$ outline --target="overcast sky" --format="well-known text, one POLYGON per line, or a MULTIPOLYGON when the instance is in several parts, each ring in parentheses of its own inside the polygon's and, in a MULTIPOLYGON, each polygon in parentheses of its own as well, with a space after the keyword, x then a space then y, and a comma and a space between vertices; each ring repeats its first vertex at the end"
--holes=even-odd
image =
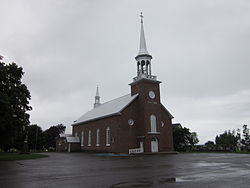
POLYGON ((250 0, 164 0, 160 1, 134 0, 104 0, 36 0, 0 0, 0 54, 3 55, 6 63, 15 62, 24 69, 25 75, 23 80, 31 93, 32 98, 30 102, 33 109, 30 113, 31 124, 37 124, 45 130, 51 126, 61 123, 67 126, 67 133, 71 132, 71 123, 93 107, 95 91, 98 83, 102 103, 129 93, 131 89, 128 85, 136 74, 136 62, 134 58, 138 54, 140 22, 139 14, 142 10, 144 17, 144 26, 148 50, 153 57, 152 64, 152 73, 162 81, 161 88, 161 101, 174 117, 173 122, 179 122, 193 131, 197 132, 201 143, 214 139, 217 134, 222 134, 224 130, 241 128, 244 123, 250 125, 250 0))

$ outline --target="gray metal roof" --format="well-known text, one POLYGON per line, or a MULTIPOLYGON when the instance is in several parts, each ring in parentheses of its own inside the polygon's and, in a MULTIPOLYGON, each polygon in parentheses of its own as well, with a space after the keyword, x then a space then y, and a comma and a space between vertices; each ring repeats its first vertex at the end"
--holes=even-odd
POLYGON ((73 126, 84 122, 91 121, 98 119, 104 118, 110 116, 118 114, 127 107, 130 103, 136 99, 139 94, 136 94, 132 96, 129 94, 124 96, 123 96, 110 101, 102 104, 99 106, 94 108, 83 115, 72 124, 73 126))
POLYGON ((65 138, 69 136, 73 136, 70 134, 66 134, 62 133, 58 135, 63 138, 65 137, 65 138))
POLYGON ((72 137, 66 137, 67 142, 70 143, 79 143, 80 141, 79 137, 74 137, 70 136, 72 137))

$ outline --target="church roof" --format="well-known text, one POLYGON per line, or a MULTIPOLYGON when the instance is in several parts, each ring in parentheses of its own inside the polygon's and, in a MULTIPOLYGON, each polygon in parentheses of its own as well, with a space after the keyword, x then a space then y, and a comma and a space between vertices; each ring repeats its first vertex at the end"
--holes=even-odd
POLYGON ((174 117, 173 116, 162 103, 161 106, 165 111, 166 111, 169 116, 169 118, 173 119, 174 117))
POLYGON ((136 94, 132 96, 129 94, 126 95, 121 97, 120 97, 102 104, 99 106, 95 108, 94 108, 83 115, 73 123, 73 126, 78 124, 82 123, 99 119, 107 117, 114 115, 120 114, 122 110, 123 110, 132 102, 136 99, 139 94, 136 94))
POLYGON ((66 137, 67 142, 70 143, 79 143, 80 141, 79 137, 78 137, 68 136, 70 137, 66 137))

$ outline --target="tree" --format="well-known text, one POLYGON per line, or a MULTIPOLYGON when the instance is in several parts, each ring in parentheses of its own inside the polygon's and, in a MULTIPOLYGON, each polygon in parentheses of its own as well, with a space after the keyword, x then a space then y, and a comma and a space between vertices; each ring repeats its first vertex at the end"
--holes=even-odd
POLYGON ((47 149, 51 148, 55 148, 56 146, 56 139, 60 136, 58 135, 65 132, 65 128, 66 128, 63 124, 59 124, 55 126, 52 126, 48 129, 44 131, 43 136, 43 147, 47 149))
MULTIPOLYGON (((4 62, 0 61, 0 144, 0 148, 6 151, 11 148, 15 148, 20 149, 22 146, 25 134, 25 130, 29 124, 29 114, 26 112, 32 109, 29 105, 29 101, 31 97, 30 93, 25 84, 23 84, 21 80, 24 73, 22 67, 19 67, 16 63, 6 64, 4 62)), ((1 61, 4 58, 0 55, 0 59, 1 61)))
POLYGON ((42 139, 43 133, 42 128, 37 125, 33 124, 35 125, 30 125, 28 128, 28 141, 29 149, 32 150, 41 150, 43 147, 42 139))
POLYGON ((211 147, 215 145, 213 141, 208 141, 204 144, 206 145, 204 146, 211 147))
POLYGON ((190 130, 189 129, 185 127, 183 128, 180 126, 174 126, 173 129, 173 135, 174 147, 176 151, 185 151, 191 148, 196 144, 199 142, 198 137, 196 132, 190 132, 190 130))
POLYGON ((243 138, 244 144, 248 145, 249 143, 250 145, 250 140, 249 129, 247 125, 245 123, 243 126, 243 134, 244 140, 243 138))
POLYGON ((236 149, 237 143, 239 138, 238 137, 235 133, 235 131, 231 131, 229 130, 227 131, 226 131, 222 134, 216 136, 215 140, 216 144, 220 146, 225 150, 229 150, 231 151, 236 149))
POLYGON ((241 142, 245 145, 245 150, 249 150, 250 146, 250 140, 249 129, 247 125, 245 123, 243 126, 243 138, 241 142))
POLYGON ((208 150, 213 150, 215 146, 214 142, 212 141, 208 141, 204 144, 208 150))

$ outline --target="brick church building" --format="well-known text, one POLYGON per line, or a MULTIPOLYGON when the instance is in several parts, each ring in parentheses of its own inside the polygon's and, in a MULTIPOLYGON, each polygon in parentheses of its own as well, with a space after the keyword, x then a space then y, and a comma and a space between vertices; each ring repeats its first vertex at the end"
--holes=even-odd
POLYGON ((79 148, 82 150, 88 150, 100 152, 127 153, 158 152, 169 152, 174 150, 173 146, 172 127, 172 119, 173 117, 160 101, 160 86, 161 81, 157 80, 156 76, 152 75, 151 69, 152 61, 152 57, 147 50, 142 17, 141 15, 140 45, 138 54, 135 58, 136 62, 135 63, 137 69, 136 76, 130 84, 131 89, 131 93, 101 104, 98 88, 97 89, 95 99, 94 108, 83 115, 72 124, 72 135, 79 138, 79 148))

